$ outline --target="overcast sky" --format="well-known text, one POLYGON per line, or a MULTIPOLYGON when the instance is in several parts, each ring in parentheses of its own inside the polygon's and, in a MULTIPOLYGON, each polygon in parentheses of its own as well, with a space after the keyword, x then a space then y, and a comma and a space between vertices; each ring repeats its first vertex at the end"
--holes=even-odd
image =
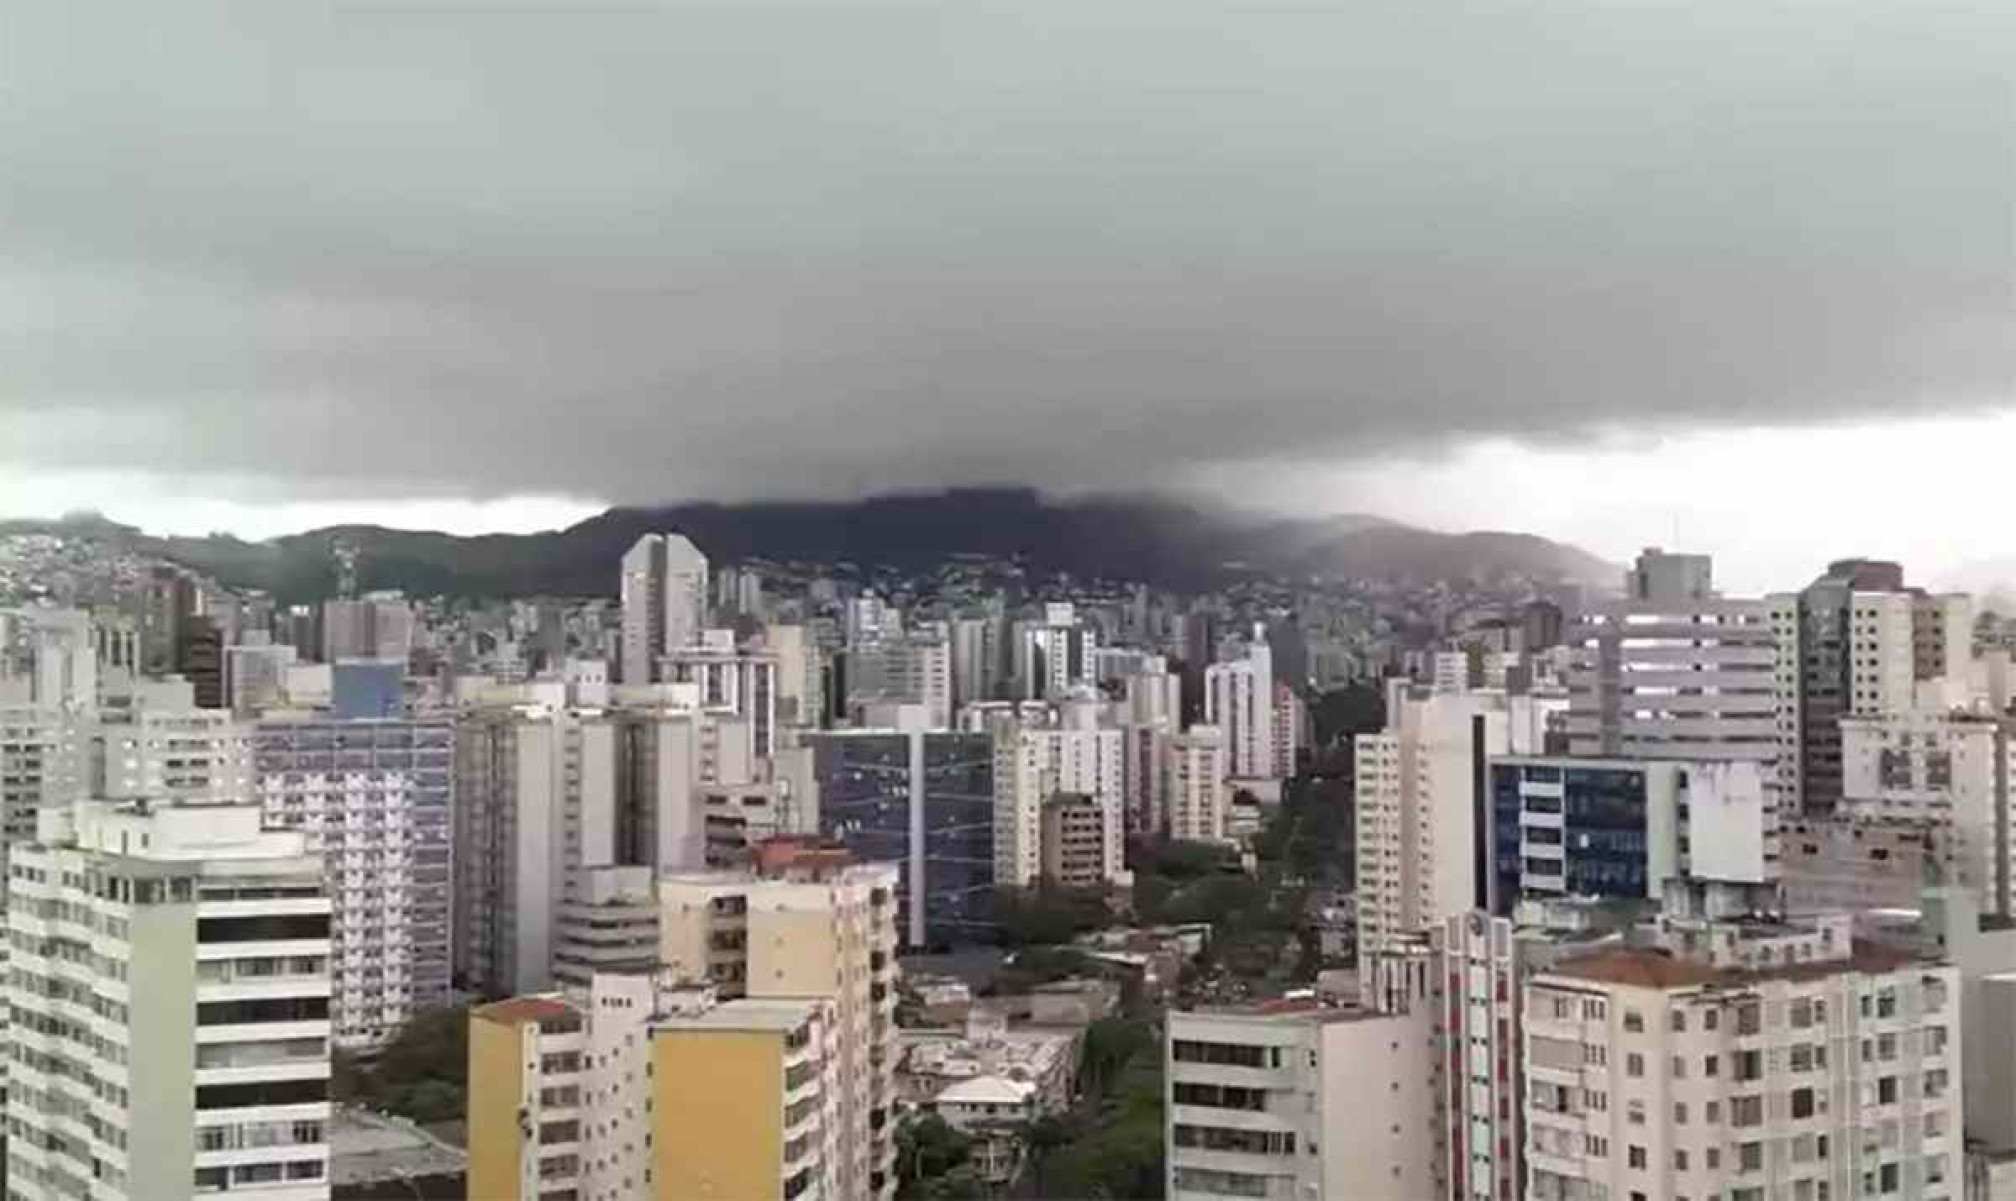
POLYGON ((1450 528, 1527 528, 1619 557, 1650 541, 1716 552, 1732 586, 1796 585, 1835 554, 1887 552, 1932 579, 2011 547, 2006 483, 2016 471, 2016 4, 1853 0, 1336 0, 958 3, 331 3, 319 6, 38 4, 10 5, 0 53, 0 513, 91 507, 162 530, 268 533, 351 518, 461 529, 540 528, 618 501, 824 495, 963 482, 1210 491, 1249 506, 1378 513, 1450 528))

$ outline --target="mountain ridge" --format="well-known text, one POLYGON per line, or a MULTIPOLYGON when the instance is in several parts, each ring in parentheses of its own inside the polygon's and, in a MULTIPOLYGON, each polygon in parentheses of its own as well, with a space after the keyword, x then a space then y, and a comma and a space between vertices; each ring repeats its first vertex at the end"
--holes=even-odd
POLYGON ((610 595, 623 552, 643 533, 675 530, 688 535, 716 564, 761 560, 926 570, 958 553, 1017 559, 1036 574, 1137 581, 1183 590, 1205 590, 1246 575, 1456 582, 1518 576, 1538 583, 1613 588, 1622 569, 1574 546, 1530 534, 1491 530, 1444 534, 1369 515, 1286 517, 1203 507, 1193 502, 1122 494, 1052 500, 1027 487, 990 487, 886 494, 850 501, 689 502, 669 506, 617 506, 562 529, 523 534, 456 535, 364 525, 329 526, 252 543, 229 535, 159 538, 91 514, 52 523, 3 522, 0 529, 86 529, 212 576, 228 586, 263 588, 283 599, 311 599, 331 592, 335 573, 330 544, 340 536, 358 549, 361 586, 405 589, 412 594, 508 595, 610 595))

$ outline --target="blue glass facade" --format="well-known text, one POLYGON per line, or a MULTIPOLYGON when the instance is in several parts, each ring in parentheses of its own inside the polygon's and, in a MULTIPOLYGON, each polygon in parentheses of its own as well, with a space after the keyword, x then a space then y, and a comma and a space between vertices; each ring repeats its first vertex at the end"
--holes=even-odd
POLYGON ((1562 760, 1551 762, 1496 762, 1491 765, 1493 910, 1508 915, 1519 899, 1560 895, 1643 899, 1649 895, 1648 778, 1645 768, 1610 763, 1579 765, 1562 760))
POLYGON ((984 734, 945 732, 918 733, 869 731, 824 733, 811 738, 819 787, 821 833, 842 840, 860 860, 899 864, 899 903, 904 941, 911 946, 949 947, 989 939, 993 881, 993 791, 991 738, 984 734))

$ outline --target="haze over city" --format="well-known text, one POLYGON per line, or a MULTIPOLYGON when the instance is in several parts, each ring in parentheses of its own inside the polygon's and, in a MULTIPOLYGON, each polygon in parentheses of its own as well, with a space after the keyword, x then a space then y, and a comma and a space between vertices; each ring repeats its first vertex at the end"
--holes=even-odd
POLYGON ((1990 496, 2011 431, 2015 9, 2001 5, 1679 3, 1434 9, 1382 1, 1339 7, 1191 3, 929 7, 899 4, 598 6, 585 11, 455 3, 167 14, 27 5, 9 16, 0 198, 12 263, 0 290, 0 515, 94 508, 160 532, 272 534, 349 520, 474 532, 562 525, 611 503, 820 495, 978 482, 1022 482, 1061 492, 1151 489, 1294 513, 1365 512, 1442 528, 1530 530, 1622 560, 1648 542, 1712 549, 1729 587, 1790 587, 1837 554, 1890 554, 1939 583, 1994 555, 2002 524, 1990 496))

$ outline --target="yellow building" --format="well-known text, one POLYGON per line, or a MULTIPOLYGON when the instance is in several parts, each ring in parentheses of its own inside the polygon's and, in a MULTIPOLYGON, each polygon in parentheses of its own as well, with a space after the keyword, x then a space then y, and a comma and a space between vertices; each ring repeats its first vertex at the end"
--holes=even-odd
POLYGON ((835 1181, 837 1124, 833 1002, 823 998, 719 1001, 713 986, 674 986, 645 974, 597 974, 585 995, 519 998, 483 1007, 471 1015, 468 1196, 473 1201, 840 1201, 849 1196, 835 1181))
POLYGON ((484 1006, 472 1011, 469 1030, 468 1195, 474 1201, 532 1201, 578 1188, 580 1178, 583 1052, 587 1044, 585 1014, 579 1005, 557 996, 527 996, 484 1006))

